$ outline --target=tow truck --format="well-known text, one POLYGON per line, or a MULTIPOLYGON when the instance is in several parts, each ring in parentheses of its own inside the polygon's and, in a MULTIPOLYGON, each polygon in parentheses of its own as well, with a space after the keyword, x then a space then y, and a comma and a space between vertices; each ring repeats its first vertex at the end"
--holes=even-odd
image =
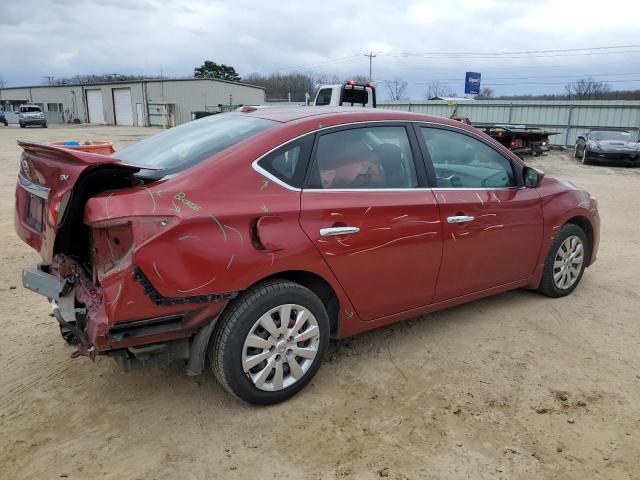
POLYGON ((361 107, 376 108, 376 88, 374 83, 359 83, 353 80, 350 80, 341 84, 325 85, 320 85, 313 104, 316 106, 356 106, 361 107))

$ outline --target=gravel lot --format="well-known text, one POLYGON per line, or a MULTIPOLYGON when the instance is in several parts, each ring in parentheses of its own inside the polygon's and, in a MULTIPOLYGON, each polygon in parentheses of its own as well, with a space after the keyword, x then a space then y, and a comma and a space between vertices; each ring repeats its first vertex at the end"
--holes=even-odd
POLYGON ((640 169, 582 166, 567 153, 556 152, 530 161, 552 175, 572 180, 598 197, 603 224, 599 260, 588 270, 576 292, 567 298, 552 300, 527 291, 510 292, 331 344, 326 363, 308 388, 291 401, 269 408, 252 408, 228 396, 209 374, 199 378, 185 377, 179 365, 125 374, 108 358, 70 360, 73 349, 64 344, 44 299, 20 287, 20 268, 36 264, 38 257, 13 232, 13 197, 19 157, 18 138, 40 141, 102 139, 121 147, 158 130, 127 127, 52 126, 47 129, 0 128, 0 302, 3 312, 0 352, 0 477, 10 479, 56 478, 157 479, 267 478, 314 479, 441 479, 640 478, 640 294, 637 287, 640 270, 640 169))

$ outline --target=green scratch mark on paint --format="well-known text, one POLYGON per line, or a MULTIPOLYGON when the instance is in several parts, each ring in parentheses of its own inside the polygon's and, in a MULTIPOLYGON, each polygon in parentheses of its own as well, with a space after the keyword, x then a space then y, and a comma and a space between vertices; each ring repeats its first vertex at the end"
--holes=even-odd
POLYGON ((169 210, 176 211, 174 212, 179 213, 181 210, 181 208, 175 204, 173 200, 171 200, 171 202, 173 206, 173 208, 169 208, 169 210))
POLYGON ((352 311, 345 311, 345 313, 344 313, 346 318, 352 318, 354 316, 354 312, 352 311))
POLYGON ((269 182, 268 180, 264 180, 262 185, 259 190, 262 190, 268 187, 269 186, 269 182))
POLYGON ((219 221, 214 215, 209 215, 218 226, 222 232, 225 242, 227 239, 227 234, 223 226, 219 221))
POLYGON ((265 205, 261 205, 260 208, 264 213, 265 211, 265 213, 269 211, 268 207, 265 205))
POLYGON ((229 229, 238 235, 240 239, 240 244, 242 248, 244 245, 244 241, 242 233, 240 232, 236 229, 225 224, 224 227, 229 229))

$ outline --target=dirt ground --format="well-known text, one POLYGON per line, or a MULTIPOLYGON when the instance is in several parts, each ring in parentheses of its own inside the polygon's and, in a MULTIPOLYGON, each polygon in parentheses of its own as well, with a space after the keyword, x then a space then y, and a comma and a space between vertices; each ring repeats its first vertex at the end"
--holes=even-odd
POLYGON ((18 240, 13 231, 13 198, 19 158, 18 138, 41 141, 107 139, 119 147, 155 132, 151 129, 82 126, 24 130, 0 126, 0 303, 3 315, 0 343, 0 477, 10 479, 91 478, 120 479, 270 479, 541 479, 613 479, 640 478, 640 294, 637 286, 640 272, 640 169, 581 166, 567 153, 555 152, 530 163, 587 189, 599 199, 603 227, 598 263, 588 269, 578 289, 568 298, 552 300, 527 291, 514 291, 333 343, 325 363, 310 386, 290 402, 267 408, 254 408, 232 398, 208 375, 194 379, 184 375, 179 365, 125 374, 108 358, 70 360, 73 349, 63 343, 46 301, 20 287, 20 270, 39 261, 37 255, 18 240))

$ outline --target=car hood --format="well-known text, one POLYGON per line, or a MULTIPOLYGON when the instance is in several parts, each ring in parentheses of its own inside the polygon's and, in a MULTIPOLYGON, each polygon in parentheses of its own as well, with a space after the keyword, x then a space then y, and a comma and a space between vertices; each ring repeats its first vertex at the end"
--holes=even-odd
POLYGON ((640 152, 640 143, 634 142, 630 142, 615 140, 601 140, 599 141, 590 141, 588 144, 589 148, 592 149, 605 152, 640 152))

